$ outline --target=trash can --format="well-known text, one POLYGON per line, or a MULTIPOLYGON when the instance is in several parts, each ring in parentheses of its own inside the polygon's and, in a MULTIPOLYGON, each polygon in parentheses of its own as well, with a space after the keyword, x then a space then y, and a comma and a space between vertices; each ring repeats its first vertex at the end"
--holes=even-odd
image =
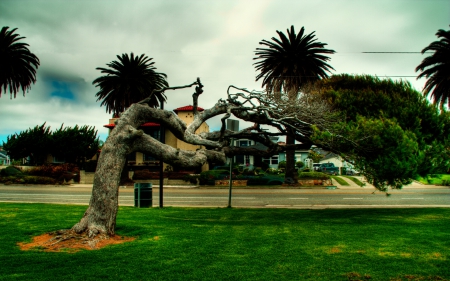
POLYGON ((152 207, 152 184, 150 183, 135 183, 134 186, 134 195, 135 207, 152 207))

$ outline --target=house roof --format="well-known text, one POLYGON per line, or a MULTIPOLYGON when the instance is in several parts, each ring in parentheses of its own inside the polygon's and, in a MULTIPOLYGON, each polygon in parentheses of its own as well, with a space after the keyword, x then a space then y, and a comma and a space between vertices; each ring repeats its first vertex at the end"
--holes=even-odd
MULTIPOLYGON (((177 113, 180 111, 193 111, 193 106, 191 105, 187 105, 189 106, 185 106, 177 108, 173 110, 176 114, 177 113)), ((204 111, 204 109, 200 107, 197 107, 197 110, 200 111, 204 111)))
MULTIPOLYGON (((150 122, 148 122, 143 124, 139 127, 159 127, 160 125, 161 124, 150 122)), ((115 124, 107 124, 105 125, 104 126, 104 127, 109 128, 114 128, 115 126, 115 124)))
MULTIPOLYGON (((191 105, 187 105, 189 106, 185 106, 174 109, 173 111, 176 113, 180 112, 193 111, 193 106, 191 105)), ((143 124, 139 127, 159 127, 160 125, 160 124, 152 122, 148 122, 143 124)), ((111 129, 115 127, 115 124, 111 123, 103 126, 104 127, 111 129)), ((204 109, 200 107, 197 107, 197 110, 200 111, 204 111, 204 109)))

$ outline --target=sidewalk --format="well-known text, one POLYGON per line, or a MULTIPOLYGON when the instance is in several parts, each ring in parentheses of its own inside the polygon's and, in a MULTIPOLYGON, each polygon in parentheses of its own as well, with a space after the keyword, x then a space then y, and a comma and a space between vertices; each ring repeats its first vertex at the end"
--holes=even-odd
MULTIPOLYGON (((345 180, 349 184, 348 186, 344 185, 340 185, 336 180, 333 180, 333 185, 337 187, 337 189, 347 189, 370 190, 375 190, 375 187, 367 182, 363 177, 359 176, 354 176, 366 185, 361 187, 351 180, 344 177, 339 177, 345 180)), ((402 187, 408 189, 413 188, 450 188, 447 186, 427 185, 421 183, 416 181, 414 181, 410 184, 402 187)), ((189 188, 202 188, 206 189, 211 188, 217 189, 218 187, 211 186, 193 185, 164 185, 163 188, 191 189, 189 188)), ((273 186, 273 189, 291 189, 295 188, 300 189, 326 189, 326 187, 317 186, 313 187, 293 187, 273 186)), ((77 187, 92 188, 92 184, 78 184, 74 183, 69 186, 77 187)), ((242 189, 249 188, 255 188, 253 189, 262 188, 271 189, 271 187, 265 186, 261 186, 253 186, 244 187, 242 189)), ((133 186, 119 186, 122 188, 133 189, 133 186)), ((159 185, 153 185, 153 188, 159 188, 159 185)), ((233 189, 239 189, 243 187, 235 187, 233 185, 233 189)), ((225 186, 219 188, 223 189, 229 188, 225 186)))

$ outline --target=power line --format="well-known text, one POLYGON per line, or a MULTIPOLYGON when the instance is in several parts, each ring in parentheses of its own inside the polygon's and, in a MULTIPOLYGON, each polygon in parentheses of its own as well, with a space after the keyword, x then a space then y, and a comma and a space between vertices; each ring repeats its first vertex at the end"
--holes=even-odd
MULTIPOLYGON (((421 52, 395 52, 389 51, 391 52, 363 52, 361 53, 374 54, 421 54, 421 52)), ((427 53, 426 51, 425 53, 427 53)))

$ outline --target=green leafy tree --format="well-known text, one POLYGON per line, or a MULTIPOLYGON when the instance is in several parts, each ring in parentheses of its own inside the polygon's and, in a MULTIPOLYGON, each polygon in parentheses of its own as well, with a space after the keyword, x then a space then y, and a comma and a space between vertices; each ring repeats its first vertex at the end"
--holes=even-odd
POLYGON ((83 164, 86 159, 90 159, 97 153, 99 146, 99 140, 97 136, 97 131, 94 127, 86 126, 76 126, 72 128, 68 127, 64 128, 63 125, 53 133, 48 125, 43 124, 9 136, 7 138, 7 143, 3 142, 3 149, 8 152, 12 159, 30 158, 30 164, 35 165, 40 165, 46 163, 49 155, 65 160, 66 163, 83 164))
MULTIPOLYGON (((94 80, 93 84, 101 89, 96 93, 97 101, 102 101, 101 104, 106 106, 106 111, 117 116, 132 104, 140 101, 150 96, 153 90, 158 90, 168 86, 166 79, 166 74, 156 72, 156 67, 153 66, 155 62, 151 62, 152 58, 149 58, 143 54, 135 57, 132 52, 131 55, 125 54, 121 56, 117 56, 118 61, 113 61, 106 65, 110 68, 96 68, 106 75, 100 77, 94 80)), ((155 91, 148 102, 149 106, 153 107, 157 107, 167 99, 162 91, 155 91)))
POLYGON ((36 71, 40 63, 38 58, 28 49, 28 44, 19 41, 26 37, 19 37, 19 34, 14 34, 17 28, 8 31, 9 27, 3 27, 0 32, 0 96, 1 98, 2 90, 5 92, 9 89, 11 100, 12 97, 16 98, 16 94, 21 88, 25 97, 25 91, 30 89, 32 83, 36 83, 36 71))
POLYGON ((16 159, 26 158, 30 157, 30 164, 35 165, 42 164, 47 161, 47 155, 51 148, 52 144, 50 127, 46 126, 46 122, 44 124, 33 127, 35 128, 30 128, 17 134, 18 133, 8 136, 7 137, 7 143, 3 142, 3 148, 10 155, 11 159, 16 159))
MULTIPOLYGON (((328 77, 328 74, 333 68, 326 62, 331 59, 325 54, 332 54, 336 51, 324 48, 327 44, 317 41, 313 32, 309 34, 305 34, 305 30, 303 26, 297 35, 293 26, 287 30, 287 35, 280 31, 276 31, 280 39, 272 37, 272 41, 263 40, 258 43, 265 48, 257 48, 254 60, 258 61, 254 64, 256 69, 259 73, 256 78, 257 81, 262 79, 262 86, 266 88, 266 92, 275 96, 280 96, 282 93, 288 95, 289 99, 296 99, 302 87, 319 79, 328 77)), ((291 150, 286 152, 286 171, 285 175, 286 179, 293 179, 295 171, 295 151, 291 150)), ((286 137, 286 144, 290 145, 295 143, 292 130, 287 128, 289 133, 286 137)))
POLYGON ((97 130, 93 127, 84 125, 80 127, 77 124, 73 127, 65 127, 62 126, 52 134, 52 139, 53 145, 50 151, 52 155, 65 160, 66 163, 75 163, 82 167, 86 160, 91 159, 98 151, 101 142, 97 136, 97 130))
POLYGON ((450 155, 447 153, 450 141, 450 121, 448 112, 441 112, 433 106, 417 91, 413 89, 409 83, 402 81, 383 80, 370 76, 337 75, 319 82, 322 95, 338 110, 345 116, 345 121, 336 124, 336 131, 340 131, 345 138, 339 138, 335 135, 328 132, 317 130, 313 139, 319 145, 326 149, 336 152, 353 162, 357 168, 379 189, 384 190, 389 186, 398 188, 407 183, 418 175, 423 175, 445 169, 449 164, 450 155))
POLYGON ((422 50, 422 54, 428 51, 434 51, 433 54, 423 59, 423 60, 416 68, 416 72, 421 71, 417 78, 427 77, 427 80, 422 93, 426 96, 430 94, 435 104, 439 104, 442 109, 446 102, 450 108, 450 30, 446 31, 441 29, 435 35, 442 40, 433 42, 428 46, 422 50))

